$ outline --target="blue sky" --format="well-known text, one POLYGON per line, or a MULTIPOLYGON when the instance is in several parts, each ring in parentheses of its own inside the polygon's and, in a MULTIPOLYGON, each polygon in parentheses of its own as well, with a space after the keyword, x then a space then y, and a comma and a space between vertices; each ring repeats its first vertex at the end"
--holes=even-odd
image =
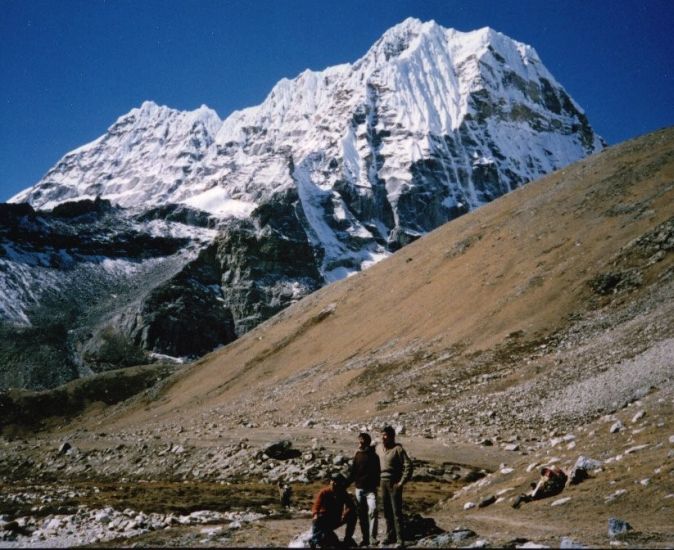
POLYGON ((674 123, 674 0, 442 0, 339 0, 244 0, 0 0, 0 202, 36 182, 63 154, 100 136, 117 118, 148 99, 177 109, 192 110, 205 103, 223 118, 236 109, 258 104, 281 77, 294 77, 306 68, 317 69, 358 59, 384 31, 410 15, 464 31, 489 26, 535 48, 549 70, 583 108, 596 131, 612 144, 674 123))

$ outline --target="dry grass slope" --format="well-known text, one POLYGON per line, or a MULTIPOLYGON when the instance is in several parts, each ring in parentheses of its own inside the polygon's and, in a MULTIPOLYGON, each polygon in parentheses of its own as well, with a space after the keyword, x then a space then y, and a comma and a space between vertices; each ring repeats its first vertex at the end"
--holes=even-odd
POLYGON ((542 409, 560 390, 547 383, 552 376, 573 387, 597 372, 643 353, 647 347, 665 346, 671 335, 672 228, 674 209, 674 130, 666 129, 612 148, 529 185, 444 226, 367 271, 323 289, 285 311, 232 344, 202 359, 177 377, 159 399, 126 409, 116 418, 120 425, 151 421, 192 419, 216 412, 219 419, 235 420, 241 416, 269 427, 310 418, 361 421, 385 419, 393 412, 406 413, 409 426, 455 434, 471 424, 483 424, 475 415, 488 409, 492 416, 525 425, 591 414, 584 402, 560 411, 542 409), (499 401, 490 395, 520 400, 499 411, 499 401), (648 339, 637 336, 648 329, 648 339))

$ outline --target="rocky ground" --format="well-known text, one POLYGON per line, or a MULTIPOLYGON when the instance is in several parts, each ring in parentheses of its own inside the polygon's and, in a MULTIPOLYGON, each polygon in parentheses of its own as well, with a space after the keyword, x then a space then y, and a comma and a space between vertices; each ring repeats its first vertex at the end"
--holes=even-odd
MULTIPOLYGON (((308 529, 310 501, 327 473, 347 468, 359 426, 320 426, 307 423, 307 427, 284 430, 284 435, 293 434, 293 443, 267 443, 278 431, 261 428, 235 427, 216 440, 197 440, 180 428, 161 437, 140 433, 71 432, 64 438, 47 435, 29 440, 2 441, 0 456, 0 547, 89 546, 287 546, 308 529), (275 481, 279 478, 290 484, 294 492, 292 508, 280 507, 275 481)), ((652 389, 648 394, 571 431, 545 430, 536 438, 485 438, 478 444, 453 444, 445 438, 403 434, 398 436, 415 458, 415 477, 406 490, 406 509, 410 525, 410 544, 423 547, 495 546, 512 547, 661 547, 674 545, 672 522, 674 508, 674 394, 673 388, 652 389), (556 463, 569 473, 578 461, 587 463, 588 480, 567 486, 561 495, 511 508, 514 498, 537 480, 540 467, 556 463), (631 525, 624 534, 610 531, 613 518, 631 525)))

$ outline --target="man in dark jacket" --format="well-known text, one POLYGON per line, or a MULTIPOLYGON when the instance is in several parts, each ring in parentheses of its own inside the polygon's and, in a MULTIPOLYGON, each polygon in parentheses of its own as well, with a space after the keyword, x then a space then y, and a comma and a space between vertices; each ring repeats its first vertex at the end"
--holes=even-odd
POLYGON ((312 548, 316 546, 322 547, 355 546, 353 536, 357 519, 355 506, 351 496, 346 491, 346 478, 340 474, 336 474, 331 477, 329 486, 322 489, 317 495, 312 508, 312 536, 310 542, 312 548), (346 531, 342 545, 334 531, 346 523, 346 531))
POLYGON ((381 472, 380 477, 380 484, 381 496, 386 524, 386 538, 383 542, 388 545, 393 544, 404 546, 403 531, 402 495, 404 484, 411 479, 413 467, 411 460, 402 446, 395 441, 395 431, 393 427, 387 426, 382 429, 382 445, 377 445, 377 453, 380 459, 381 472))
POLYGON ((371 442, 371 436, 365 432, 358 435, 359 447, 354 456, 350 472, 346 484, 355 483, 355 495, 362 537, 361 546, 368 546, 372 544, 377 544, 377 530, 378 526, 377 505, 377 491, 380 480, 380 461, 371 442))

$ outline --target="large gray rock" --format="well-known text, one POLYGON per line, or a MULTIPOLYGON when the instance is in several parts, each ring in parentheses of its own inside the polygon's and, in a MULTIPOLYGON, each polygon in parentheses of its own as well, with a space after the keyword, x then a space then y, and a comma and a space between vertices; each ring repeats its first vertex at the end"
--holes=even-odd
POLYGON ((608 537, 614 538, 622 536, 626 534, 633 529, 631 525, 626 521, 615 517, 611 517, 608 521, 608 537))

